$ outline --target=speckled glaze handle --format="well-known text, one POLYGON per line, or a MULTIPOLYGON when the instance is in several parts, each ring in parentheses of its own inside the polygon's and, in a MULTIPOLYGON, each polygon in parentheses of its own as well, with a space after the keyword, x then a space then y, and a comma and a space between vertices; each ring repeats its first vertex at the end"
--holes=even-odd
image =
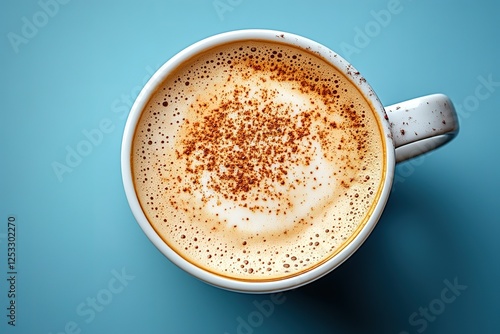
POLYGON ((458 119, 454 106, 448 97, 442 94, 434 94, 417 98, 385 107, 386 112, 390 122, 395 147, 396 158, 396 162, 400 162, 412 158, 441 146, 451 140, 457 135, 459 130, 458 119))

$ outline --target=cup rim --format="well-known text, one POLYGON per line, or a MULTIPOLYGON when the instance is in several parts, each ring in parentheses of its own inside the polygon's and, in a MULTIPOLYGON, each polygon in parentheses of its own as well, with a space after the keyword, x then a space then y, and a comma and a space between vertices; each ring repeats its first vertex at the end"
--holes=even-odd
POLYGON ((180 268, 208 284, 232 291, 252 293, 266 293, 283 291, 297 288, 320 278, 332 271, 346 260, 363 244, 377 224, 389 196, 395 167, 395 150, 389 123, 383 106, 372 88, 356 69, 346 60, 338 54, 325 46, 308 38, 291 33, 276 30, 260 29, 245 29, 225 32, 208 37, 186 47, 163 64, 153 75, 145 85, 134 102, 127 119, 123 134, 121 152, 121 162, 122 180, 126 196, 132 212, 138 224, 153 244, 171 261, 180 268), (143 211, 136 195, 132 174, 131 162, 132 144, 136 127, 142 112, 151 96, 169 73, 173 69, 196 54, 222 44, 233 42, 242 40, 259 40, 283 43, 304 49, 320 56, 341 70, 358 88, 370 103, 378 116, 379 126, 382 132, 385 151, 385 164, 384 177, 380 191, 379 198, 365 224, 354 238, 336 255, 314 268, 294 276, 272 281, 244 281, 220 276, 204 270, 189 262, 178 254, 156 233, 143 211))

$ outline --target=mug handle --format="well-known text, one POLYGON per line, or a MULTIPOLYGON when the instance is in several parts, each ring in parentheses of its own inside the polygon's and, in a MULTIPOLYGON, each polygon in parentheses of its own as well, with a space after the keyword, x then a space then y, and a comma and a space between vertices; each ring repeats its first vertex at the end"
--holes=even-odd
POLYGON ((398 103, 385 107, 386 113, 391 126, 395 151, 396 162, 400 162, 417 156, 432 150, 443 145, 451 140, 458 134, 459 128, 458 117, 452 102, 446 95, 440 94, 433 94, 398 103))

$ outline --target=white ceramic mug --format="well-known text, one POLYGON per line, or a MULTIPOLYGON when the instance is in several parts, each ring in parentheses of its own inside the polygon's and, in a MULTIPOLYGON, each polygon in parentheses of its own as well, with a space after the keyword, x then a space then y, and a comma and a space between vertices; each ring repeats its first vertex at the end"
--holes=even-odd
POLYGON ((252 293, 268 293, 293 289, 313 281, 332 271, 351 256, 367 238, 379 220, 390 193, 396 163, 419 155, 442 145, 452 139, 458 132, 458 119, 452 103, 445 95, 438 94, 421 97, 393 105, 385 108, 367 82, 352 65, 337 54, 326 47, 306 38, 285 32, 266 30, 240 30, 217 35, 207 38, 188 47, 169 60, 152 76, 138 96, 130 112, 124 131, 121 155, 122 176, 126 195, 135 218, 148 237, 163 254, 175 264, 187 272, 212 285, 229 290, 252 293), (333 257, 310 270, 292 277, 270 281, 245 281, 220 276, 202 269, 190 263, 170 248, 154 230, 142 210, 135 192, 131 168, 131 151, 135 128, 146 103, 158 87, 171 71, 188 59, 212 47, 240 40, 250 39, 284 43, 316 53, 339 69, 356 85, 373 107, 382 125, 382 130, 387 140, 385 140, 386 175, 379 200, 363 228, 352 241, 333 257))

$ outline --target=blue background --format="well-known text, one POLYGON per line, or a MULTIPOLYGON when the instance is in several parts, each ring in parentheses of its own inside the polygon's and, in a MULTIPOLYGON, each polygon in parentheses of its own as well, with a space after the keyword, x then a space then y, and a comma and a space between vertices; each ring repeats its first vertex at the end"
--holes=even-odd
POLYGON ((105 1, 5 0, 0 6, 0 91, 1 97, 0 128, 0 333, 416 333, 500 333, 500 221, 498 212, 500 201, 498 130, 500 123, 500 34, 499 5, 492 1, 371 0, 359 1, 285 1, 243 0, 105 1), (439 91, 453 99, 459 113, 462 131, 454 141, 431 154, 397 165, 395 185, 382 219, 369 239, 347 263, 317 282, 282 295, 247 295, 224 291, 199 282, 170 263, 148 240, 131 215, 122 187, 119 158, 122 133, 129 107, 143 84, 161 64, 183 48, 209 35, 240 28, 271 28, 304 35, 335 50, 352 62, 371 84, 385 105, 439 91), (17 236, 16 327, 8 326, 7 221, 12 214, 16 218, 17 236), (56 164, 66 165, 67 154, 78 147, 88 153, 62 172, 53 170, 56 164), (96 128, 102 132, 90 147, 82 144, 96 128))

